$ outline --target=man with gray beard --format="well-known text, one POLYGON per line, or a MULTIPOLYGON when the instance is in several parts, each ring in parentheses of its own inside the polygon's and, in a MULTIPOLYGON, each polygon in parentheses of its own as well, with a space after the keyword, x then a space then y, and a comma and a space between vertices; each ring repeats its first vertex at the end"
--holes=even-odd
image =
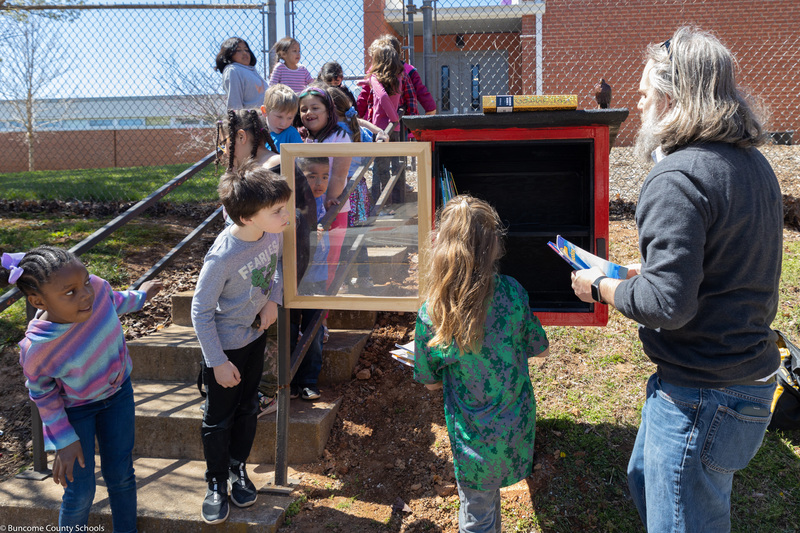
POLYGON ((648 381, 640 425, 628 467, 628 482, 633 500, 648 532, 730 531, 730 498, 733 474, 747 465, 761 445, 770 418, 779 354, 770 325, 777 311, 782 252, 782 195, 772 168, 756 147, 766 141, 762 125, 735 84, 733 55, 713 35, 690 28, 680 28, 666 43, 649 45, 639 91, 642 126, 634 147, 638 156, 657 160, 642 186, 636 213, 642 264, 630 265, 628 280, 606 279, 598 269, 573 272, 572 286, 581 301, 607 303, 640 324, 639 335, 645 352, 657 368, 648 381))

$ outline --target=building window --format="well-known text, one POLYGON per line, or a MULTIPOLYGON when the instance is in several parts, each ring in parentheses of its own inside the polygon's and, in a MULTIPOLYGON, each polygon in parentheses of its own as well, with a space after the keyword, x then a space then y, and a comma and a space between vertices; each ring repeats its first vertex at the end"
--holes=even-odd
POLYGON ((471 65, 471 106, 473 110, 477 110, 481 108, 480 95, 480 65, 471 65))
POLYGON ((162 127, 171 125, 171 117, 147 117, 145 120, 145 125, 149 127, 162 127))
POLYGON ((443 65, 441 68, 441 107, 442 111, 450 111, 450 72, 449 66, 443 65))
POLYGON ((144 119, 140 118, 130 118, 126 119, 118 119, 118 126, 122 128, 137 128, 144 127, 145 123, 144 119))
POLYGON ((114 128, 114 119, 89 119, 89 126, 92 128, 114 128))

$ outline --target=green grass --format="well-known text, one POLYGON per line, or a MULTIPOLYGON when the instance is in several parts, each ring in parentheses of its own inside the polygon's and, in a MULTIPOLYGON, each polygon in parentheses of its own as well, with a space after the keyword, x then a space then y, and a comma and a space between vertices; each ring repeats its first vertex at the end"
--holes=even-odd
MULTIPOLYGON (((158 223, 147 218, 141 218, 118 229, 110 238, 96 246, 80 258, 90 272, 105 279, 116 289, 124 288, 134 281, 128 273, 125 263, 125 254, 143 249, 164 238, 164 229, 158 223)), ((106 224, 107 220, 97 219, 45 218, 40 216, 31 223, 30 219, 23 224, 6 221, 0 228, 0 251, 26 251, 43 243, 70 248, 106 224)), ((20 300, 0 314, 0 346, 17 342, 23 335, 26 322, 24 302, 20 300)), ((4 294, 10 288, 0 292, 4 294)))
POLYGON ((797 286, 800 279, 800 241, 785 242, 783 259, 781 281, 779 291, 779 310, 772 327, 781 331, 792 339, 800 340, 800 287, 797 286))
MULTIPOLYGON (((36 201, 51 200, 108 201, 139 201, 191 166, 189 164, 145 167, 66 170, 41 171, 0 174, 0 197, 7 200, 31 200, 36 201)), ((213 164, 167 195, 164 200, 176 203, 184 203, 214 201, 217 197, 216 188, 218 181, 213 164)))

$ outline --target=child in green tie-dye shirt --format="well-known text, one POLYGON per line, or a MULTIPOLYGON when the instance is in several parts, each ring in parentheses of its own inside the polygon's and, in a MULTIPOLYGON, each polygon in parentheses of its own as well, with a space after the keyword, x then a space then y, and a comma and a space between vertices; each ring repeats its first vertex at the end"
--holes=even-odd
POLYGON ((460 499, 459 523, 461 532, 500 532, 500 488, 511 485, 527 477, 532 471, 535 433, 535 400, 528 369, 528 357, 548 355, 548 341, 540 322, 530 311, 527 292, 515 279, 498 274, 497 265, 503 253, 503 227, 495 210, 484 201, 463 194, 449 201, 439 214, 431 258, 430 278, 425 291, 426 300, 418 314, 415 338, 415 379, 433 390, 443 387, 445 416, 450 439, 460 499))

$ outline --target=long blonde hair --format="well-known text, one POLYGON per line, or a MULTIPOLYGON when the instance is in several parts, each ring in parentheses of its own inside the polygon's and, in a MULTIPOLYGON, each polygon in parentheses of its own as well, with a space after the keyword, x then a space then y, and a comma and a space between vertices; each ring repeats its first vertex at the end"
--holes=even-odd
POLYGON ((428 346, 449 346, 454 343, 460 353, 479 350, 483 341, 485 320, 494 290, 499 260, 504 254, 503 238, 505 230, 495 209, 486 202, 468 195, 459 195, 449 201, 437 214, 437 232, 431 251, 429 277, 424 287, 428 313, 435 329, 435 336, 429 341, 428 346))

